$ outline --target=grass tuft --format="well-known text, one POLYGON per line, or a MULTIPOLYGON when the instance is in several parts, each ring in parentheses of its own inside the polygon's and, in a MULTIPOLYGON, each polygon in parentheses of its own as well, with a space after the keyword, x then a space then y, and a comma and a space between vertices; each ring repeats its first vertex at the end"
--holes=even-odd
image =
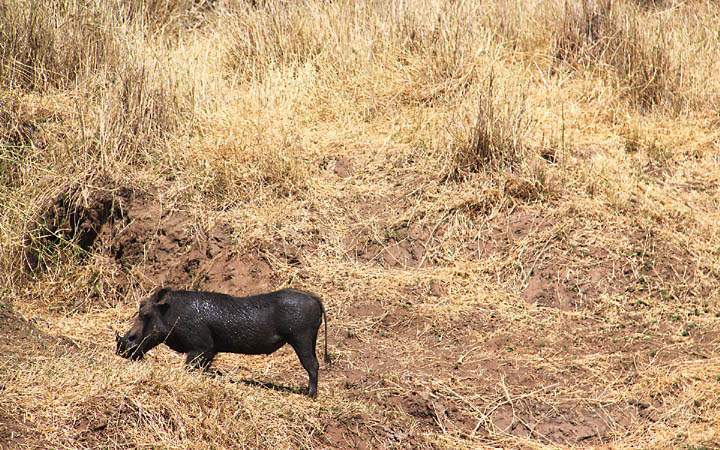
POLYGON ((609 0, 584 0, 578 3, 565 2, 564 11, 553 46, 555 59, 575 67, 607 72, 611 80, 619 84, 624 95, 641 108, 660 106, 675 108, 681 106, 676 95, 682 88, 682 72, 677 61, 672 58, 666 37, 664 23, 645 21, 644 13, 631 4, 609 0))
POLYGON ((455 179, 462 179, 471 174, 486 170, 516 169, 528 157, 529 147, 528 137, 532 130, 533 120, 527 106, 527 98, 522 88, 511 89, 509 85, 496 86, 495 76, 491 72, 484 82, 479 95, 477 111, 473 125, 464 141, 460 140, 458 148, 454 149, 451 158, 449 177, 455 179))

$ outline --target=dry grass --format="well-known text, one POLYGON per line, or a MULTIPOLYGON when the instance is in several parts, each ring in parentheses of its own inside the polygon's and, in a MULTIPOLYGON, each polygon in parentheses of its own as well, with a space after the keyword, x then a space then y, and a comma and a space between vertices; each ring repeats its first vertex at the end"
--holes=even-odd
POLYGON ((587 0, 579 3, 565 3, 562 19, 554 45, 554 53, 556 58, 573 66, 595 69, 608 75, 608 81, 613 81, 619 85, 619 90, 634 103, 641 107, 665 106, 670 109, 680 107, 681 98, 676 97, 683 88, 683 76, 681 62, 672 60, 670 46, 665 31, 669 24, 662 20, 650 22, 647 15, 658 14, 653 10, 649 13, 632 4, 605 0, 587 0))
POLYGON ((577 446, 663 448, 714 448, 720 445, 720 242, 717 197, 720 192, 718 113, 720 85, 720 8, 713 2, 582 1, 394 2, 385 0, 217 1, 36 2, 13 0, 0 5, 0 446, 13 448, 154 447, 178 448, 255 447, 547 448, 577 446), (293 353, 287 348, 270 357, 221 356, 215 365, 224 373, 216 377, 183 371, 179 356, 159 347, 139 365, 115 357, 109 326, 123 327, 142 296, 158 284, 219 290, 240 295, 289 285, 318 292, 328 306, 334 367, 321 369, 320 398, 314 402, 294 392, 306 379, 293 353), (39 258, 34 273, 26 272, 28 254, 39 258))
POLYGON ((458 132, 459 148, 450 148, 448 157, 450 161, 449 174, 451 178, 464 178, 485 168, 495 170, 507 168, 511 170, 529 158, 527 138, 534 121, 528 114, 525 87, 507 84, 497 87, 492 71, 482 84, 476 121, 471 132, 462 126, 463 120, 459 121, 460 125, 458 132), (496 91, 505 92, 504 96, 498 95, 496 91))

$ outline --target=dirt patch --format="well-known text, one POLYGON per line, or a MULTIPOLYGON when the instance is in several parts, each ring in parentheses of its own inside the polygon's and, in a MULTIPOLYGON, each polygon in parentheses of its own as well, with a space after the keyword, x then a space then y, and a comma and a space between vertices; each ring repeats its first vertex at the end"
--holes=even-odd
POLYGON ((607 419, 599 411, 571 406, 553 408, 546 406, 522 403, 518 406, 513 404, 505 404, 497 408, 491 416, 491 425, 495 432, 525 438, 538 439, 549 443, 569 445, 583 443, 593 443, 607 434, 610 428, 607 419))
POLYGON ((618 279, 613 269, 612 261, 599 261, 595 259, 575 262, 564 267, 556 264, 557 259, 550 258, 546 261, 540 263, 540 267, 533 269, 527 281, 527 285, 522 291, 521 296, 527 303, 545 307, 551 307, 566 311, 590 307, 596 304, 600 295, 605 294, 613 294, 624 291, 628 285, 627 280, 618 279))
MULTIPOLYGON (((610 422, 624 423, 630 420, 629 414, 622 410, 622 405, 595 408, 584 405, 582 401, 568 401, 558 404, 557 397, 564 398, 565 389, 572 390, 581 387, 575 383, 580 374, 570 371, 560 374, 551 374, 530 365, 519 364, 512 353, 506 353, 506 348, 517 344, 511 341, 503 349, 492 350, 493 359, 469 359, 459 368, 452 368, 452 362, 465 352, 472 342, 469 335, 458 344, 437 346, 420 353, 400 349, 389 340, 376 334, 370 342, 353 341, 344 343, 353 349, 355 369, 342 367, 339 375, 346 379, 344 385, 350 398, 376 404, 385 411, 393 411, 412 424, 417 432, 452 432, 488 437, 499 433, 541 440, 553 444, 588 444, 602 442, 611 431, 610 422)), ((485 347, 477 352, 484 353, 485 347)))
POLYGON ((371 448, 367 442, 365 437, 361 436, 359 432, 354 432, 353 428, 350 423, 330 423, 325 429, 323 435, 323 441, 331 448, 344 448, 367 449, 371 448))
POLYGON ((320 440, 323 448, 332 448, 343 449, 347 448, 360 449, 382 448, 390 446, 392 448, 423 448, 423 440, 418 431, 409 423, 398 424, 396 419, 378 422, 360 414, 355 414, 345 418, 330 420, 320 440))
POLYGON ((386 267, 418 267, 422 261, 425 251, 421 244, 411 241, 404 240, 398 242, 392 238, 386 245, 378 244, 371 244, 360 254, 359 259, 368 262, 377 262, 386 267))
MULTIPOLYGON (((22 448, 50 448, 46 444, 42 434, 24 422, 22 415, 17 411, 6 411, 0 404, 0 450, 8 450, 22 448)), ((0 396, 2 393, 2 389, 0 389, 0 396)))
POLYGON ((528 211, 517 210, 512 215, 508 217, 505 226, 505 234, 512 239, 519 239, 529 235, 532 232, 545 229, 550 225, 547 220, 545 220, 528 211))
POLYGON ((677 299, 693 296, 703 297, 708 295, 713 286, 700 284, 697 277, 699 268, 695 258, 688 249, 665 239, 655 230, 648 230, 636 230, 628 234, 629 240, 628 257, 623 265, 623 274, 630 284, 629 290, 636 294, 658 295, 664 299, 677 299))
POLYGON ((426 247, 431 237, 431 230, 426 226, 418 224, 405 224, 389 229, 386 234, 386 238, 381 242, 353 234, 346 239, 346 243, 352 248, 356 256, 360 261, 376 263, 384 267, 406 267, 415 268, 426 262, 426 247))
POLYGON ((166 211, 151 195, 133 193, 126 189, 115 191, 99 191, 83 198, 78 190, 70 189, 56 197, 32 225, 24 240, 24 257, 27 268, 34 272, 45 268, 53 259, 46 256, 62 255, 61 245, 70 244, 82 250, 81 258, 93 251, 106 253, 117 263, 123 275, 114 280, 116 291, 123 292, 137 281, 148 288, 159 285, 175 288, 209 289, 241 295, 267 289, 272 286, 273 276, 270 265, 258 254, 238 254, 232 238, 233 229, 226 224, 220 224, 208 231, 198 228, 196 219, 187 212, 179 210, 166 211))
POLYGON ((450 400, 441 397, 430 391, 411 390, 405 395, 390 395, 378 400, 386 409, 395 410, 410 416, 414 423, 418 424, 427 429, 433 429, 437 431, 458 431, 466 433, 471 433, 478 420, 459 405, 450 400))
POLYGON ((204 289, 228 292, 237 295, 247 294, 269 289, 273 283, 273 274, 270 265, 257 254, 238 254, 232 238, 233 228, 226 224, 220 224, 208 231, 197 228, 195 219, 185 211, 162 211, 160 205, 145 196, 132 200, 126 214, 126 224, 120 232, 115 233, 111 251, 117 261, 126 269, 141 272, 150 284, 181 288, 204 289))
POLYGON ((270 289, 273 273, 270 265, 259 257, 251 256, 240 256, 227 254, 207 262, 200 268, 204 275, 200 284, 204 289, 216 290, 247 294, 270 289))
MULTIPOLYGON (((599 303, 603 295, 628 294, 636 298, 637 303, 642 304, 648 299, 656 299, 681 301, 686 298, 708 296, 714 287, 698 275, 702 270, 689 250, 661 237, 654 230, 640 230, 632 228, 615 232, 628 240, 624 247, 616 248, 612 254, 605 248, 596 244, 587 244, 593 237, 581 229, 564 229, 555 236, 551 236, 541 245, 535 242, 533 250, 525 251, 523 266, 530 269, 521 295, 528 303, 565 310, 593 307, 599 303)), ((522 234, 524 227, 512 231, 513 235, 522 234)))
POLYGON ((478 242, 469 242, 466 248, 467 256, 473 258, 485 258, 490 256, 507 254, 512 245, 531 235, 542 233, 553 225, 549 220, 539 216, 534 212, 521 209, 516 209, 509 214, 499 216, 490 222, 487 231, 478 237, 478 242))
POLYGON ((0 304, 0 358, 6 358, 18 361, 37 354, 52 355, 61 355, 74 350, 78 347, 71 340, 61 336, 53 336, 47 333, 30 320, 25 319, 13 311, 9 305, 0 304))
POLYGON ((46 268, 49 263, 48 256, 58 255, 57 247, 70 244, 74 245, 81 250, 80 257, 85 256, 91 249, 105 224, 113 222, 122 217, 122 204, 129 194, 126 189, 116 193, 105 191, 97 191, 85 197, 78 187, 72 187, 57 195, 48 205, 43 208, 38 216, 28 227, 29 231, 25 235, 23 239, 24 257, 25 268, 32 272, 46 268))
POLYGON ((342 178, 347 178, 351 176, 354 172, 354 167, 353 162, 350 158, 342 157, 335 161, 333 172, 339 177, 342 178))
MULTIPOLYGON (((637 380, 644 365, 673 363, 699 345, 692 339, 668 339, 673 329, 662 327, 648 331, 650 320, 632 316, 627 319, 635 326, 621 328, 592 319, 586 320, 561 314, 545 327, 527 327, 510 318, 492 318, 494 312, 468 313, 449 323, 440 323, 412 308, 392 307, 386 310, 375 305, 355 305, 353 315, 364 315, 373 326, 361 329, 362 338, 346 337, 340 333, 332 338, 334 346, 350 357, 339 359, 331 377, 340 377, 349 398, 373 404, 413 424, 417 432, 456 432, 467 435, 471 433, 481 439, 491 439, 499 434, 539 440, 550 445, 601 445, 611 439, 618 430, 628 429, 640 422, 649 422, 664 406, 643 400, 593 402, 589 399, 602 399, 608 384, 629 385, 637 380), (528 355, 543 363, 529 362, 528 355)), ((700 350, 710 350, 715 341, 712 335, 700 350)))
POLYGON ((570 310, 579 306, 578 297, 566 286, 567 280, 567 273, 563 274, 560 271, 556 272, 549 268, 545 268, 537 271, 529 278, 527 287, 523 291, 522 296, 528 303, 532 303, 541 306, 555 307, 563 310, 570 310))

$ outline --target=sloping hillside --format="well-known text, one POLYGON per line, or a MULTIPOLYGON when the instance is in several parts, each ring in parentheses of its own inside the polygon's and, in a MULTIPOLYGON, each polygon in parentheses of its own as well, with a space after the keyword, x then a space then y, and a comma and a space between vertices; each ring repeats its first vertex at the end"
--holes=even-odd
POLYGON ((569 447, 714 448, 720 446, 720 84, 720 7, 709 1, 457 1, 316 0, 99 2, 8 0, 0 10, 0 448, 239 448, 544 448, 569 447), (126 330, 140 300, 158 285, 245 294, 292 286, 320 294, 328 310, 331 367, 321 366, 318 400, 299 395, 307 376, 289 347, 269 356, 219 355, 213 375, 185 371, 182 357, 161 346, 137 364, 115 356, 112 329, 126 330))

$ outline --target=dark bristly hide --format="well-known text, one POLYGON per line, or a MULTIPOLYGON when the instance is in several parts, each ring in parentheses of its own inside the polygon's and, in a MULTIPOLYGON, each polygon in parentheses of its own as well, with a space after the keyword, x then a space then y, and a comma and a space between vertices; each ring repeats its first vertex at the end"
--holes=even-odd
POLYGON ((186 364, 192 368, 207 369, 217 353, 225 352, 245 354, 271 354, 287 343, 292 346, 309 376, 308 396, 316 397, 319 365, 315 351, 318 332, 321 324, 325 318, 325 362, 329 365, 330 359, 327 350, 327 322, 323 305, 317 296, 300 290, 288 289, 246 297, 235 297, 220 293, 196 291, 176 291, 164 288, 156 291, 148 298, 141 302, 138 314, 131 329, 123 336, 115 333, 117 355, 134 360, 140 360, 151 349, 162 343, 178 352, 186 354, 186 364))

